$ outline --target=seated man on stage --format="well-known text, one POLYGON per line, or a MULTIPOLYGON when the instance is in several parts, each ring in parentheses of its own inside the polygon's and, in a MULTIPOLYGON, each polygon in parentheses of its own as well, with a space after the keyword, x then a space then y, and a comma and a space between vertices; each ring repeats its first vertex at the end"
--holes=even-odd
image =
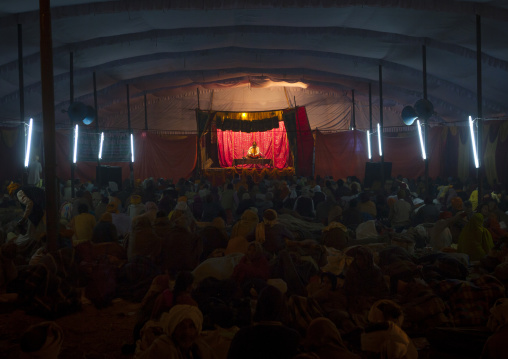
POLYGON ((253 141, 253 143, 251 147, 249 149, 247 155, 248 158, 256 159, 258 158, 262 158, 263 156, 259 149, 259 147, 257 147, 257 145, 255 141, 253 141))

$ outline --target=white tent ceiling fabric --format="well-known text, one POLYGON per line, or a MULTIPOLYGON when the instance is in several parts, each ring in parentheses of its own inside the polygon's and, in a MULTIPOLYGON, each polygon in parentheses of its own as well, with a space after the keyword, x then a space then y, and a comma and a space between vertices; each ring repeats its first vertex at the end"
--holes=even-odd
MULTIPOLYGON (((281 0, 213 1, 191 0, 97 1, 53 0, 52 5, 53 52, 56 119, 57 127, 69 126, 69 118, 63 111, 70 105, 70 53, 73 53, 74 100, 93 106, 93 73, 96 72, 99 124, 103 128, 127 128, 126 85, 129 85, 132 128, 145 128, 144 94, 147 99, 147 116, 149 129, 196 131, 194 108, 198 107, 197 88, 200 108, 224 111, 263 111, 285 108, 291 105, 306 106, 311 128, 336 131, 349 129, 353 116, 352 94, 354 89, 354 118, 358 129, 369 128, 369 83, 372 90, 372 116, 375 124, 380 120, 379 69, 382 68, 383 118, 385 126, 402 126, 400 112, 404 106, 413 104, 423 96, 422 45, 426 45, 428 98, 434 105, 436 113, 430 120, 441 123, 461 122, 477 114, 476 14, 482 18, 482 98, 483 118, 504 118, 508 112, 507 94, 508 48, 505 44, 508 33, 508 2, 499 0, 470 1, 364 0, 334 1, 328 0, 281 0)), ((20 95, 18 86, 18 24, 22 24, 25 115, 42 122, 38 0, 24 1, 0 1, 0 122, 20 121, 20 95)))

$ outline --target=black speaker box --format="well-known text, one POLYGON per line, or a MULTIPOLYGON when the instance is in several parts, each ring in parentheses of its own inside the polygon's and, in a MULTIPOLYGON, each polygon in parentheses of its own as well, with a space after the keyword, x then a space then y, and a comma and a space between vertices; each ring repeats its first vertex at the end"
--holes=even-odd
POLYGON ((97 184, 101 187, 108 186, 110 181, 117 184, 119 189, 123 188, 122 187, 122 167, 116 166, 106 166, 102 165, 96 167, 96 180, 97 184))
POLYGON ((365 173, 364 187, 369 189, 376 180, 381 181, 384 172, 384 179, 386 180, 391 178, 392 164, 391 162, 384 162, 383 164, 380 162, 366 162, 365 173), (383 168, 383 173, 382 171, 383 168))

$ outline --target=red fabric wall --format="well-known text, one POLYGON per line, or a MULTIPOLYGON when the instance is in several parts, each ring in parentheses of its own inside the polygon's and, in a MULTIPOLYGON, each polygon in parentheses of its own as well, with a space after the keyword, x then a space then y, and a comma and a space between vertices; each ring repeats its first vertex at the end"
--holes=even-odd
POLYGON ((367 141, 365 132, 355 131, 351 131, 328 134, 324 134, 317 130, 315 144, 315 174, 322 176, 331 175, 335 180, 349 176, 355 175, 362 180, 365 173, 365 162, 368 160, 367 155, 367 141))
MULTIPOLYGON (((182 177, 186 178, 190 177, 196 165, 197 153, 197 139, 196 135, 177 136, 163 136, 148 132, 139 132, 134 134, 135 161, 133 165, 135 178, 145 179, 149 177, 160 178, 172 178, 176 181, 182 177)), ((57 131, 55 140, 57 157, 57 176, 64 181, 70 178, 70 145, 68 131, 57 131)), ((97 162, 78 162, 75 172, 75 177, 83 181, 94 180, 95 178, 97 162)), ((116 166, 122 167, 122 175, 123 179, 129 178, 130 174, 129 162, 110 162, 106 163, 102 162, 103 165, 116 166)))
POLYGON ((308 176, 312 175, 312 164, 314 144, 314 140, 312 134, 305 107, 297 107, 296 110, 297 146, 298 146, 297 167, 298 175, 304 176, 308 176))
MULTIPOLYGON (((365 173, 365 164, 368 160, 367 151, 367 140, 365 132, 357 131, 351 131, 329 134, 323 134, 317 130, 316 137, 315 164, 315 175, 331 175, 336 179, 354 175, 363 180, 365 173)), ((421 149, 417 132, 405 137, 383 137, 384 143, 384 162, 392 162, 392 176, 400 175, 410 178, 414 178, 424 175, 425 166, 421 156, 421 149)), ((442 169, 443 158, 446 138, 441 135, 441 128, 433 128, 430 130, 429 145, 427 151, 427 155, 429 159, 429 176, 434 177, 439 175, 442 169)), ((377 135, 371 136, 372 158, 373 162, 379 162, 377 135)))

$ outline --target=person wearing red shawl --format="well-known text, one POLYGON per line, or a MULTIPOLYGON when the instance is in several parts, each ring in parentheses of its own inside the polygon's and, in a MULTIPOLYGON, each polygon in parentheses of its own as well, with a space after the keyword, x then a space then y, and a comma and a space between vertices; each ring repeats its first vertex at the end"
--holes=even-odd
POLYGON ((232 277, 234 279, 239 283, 242 283, 247 280, 256 279, 268 280, 269 276, 269 268, 268 261, 264 253, 262 246, 259 242, 250 242, 246 255, 242 258, 237 266, 235 266, 232 277))

